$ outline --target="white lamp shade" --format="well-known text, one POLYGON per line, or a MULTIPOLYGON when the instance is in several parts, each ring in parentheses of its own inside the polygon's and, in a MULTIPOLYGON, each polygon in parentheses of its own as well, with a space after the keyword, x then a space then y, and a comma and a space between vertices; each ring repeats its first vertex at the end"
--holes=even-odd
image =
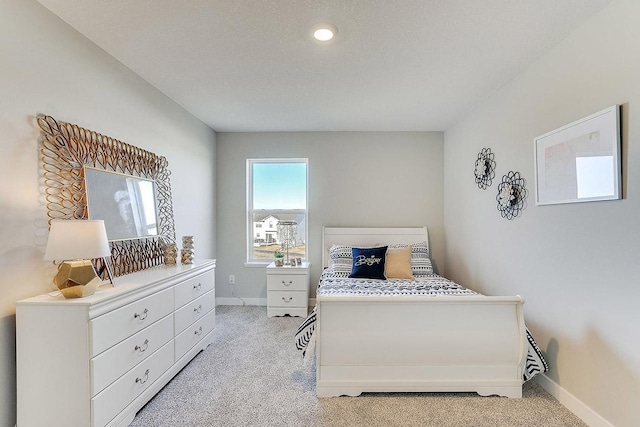
POLYGON ((59 220, 51 222, 50 232, 44 257, 45 260, 72 260, 89 259, 109 257, 111 254, 105 227, 103 220, 59 220))

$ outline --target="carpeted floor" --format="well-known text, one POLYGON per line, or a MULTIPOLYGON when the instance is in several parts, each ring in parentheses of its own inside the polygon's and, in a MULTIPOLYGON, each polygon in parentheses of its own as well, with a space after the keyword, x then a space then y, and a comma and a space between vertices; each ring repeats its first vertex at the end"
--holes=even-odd
POLYGON ((434 393, 364 394, 358 397, 316 398, 315 393, 315 366, 303 366, 300 354, 295 350, 293 335, 303 319, 287 317, 267 318, 265 307, 247 306, 219 306, 217 310, 215 343, 197 356, 152 400, 137 415, 131 427, 222 426, 472 426, 545 426, 586 426, 583 422, 564 407, 532 380, 524 385, 522 400, 496 397, 481 397, 474 393, 434 393))

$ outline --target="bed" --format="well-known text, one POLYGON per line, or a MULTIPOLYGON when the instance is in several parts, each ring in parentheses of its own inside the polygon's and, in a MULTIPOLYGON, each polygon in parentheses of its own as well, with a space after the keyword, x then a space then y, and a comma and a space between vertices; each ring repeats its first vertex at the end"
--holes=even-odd
MULTIPOLYGON (((307 356, 315 350, 317 397, 356 396, 364 392, 476 392, 482 396, 495 395, 517 398, 522 397, 522 383, 538 372, 547 371, 546 363, 524 323, 523 310, 524 299, 519 296, 483 296, 433 273, 428 248, 428 235, 426 227, 408 228, 351 228, 323 227, 323 272, 317 291, 316 306, 296 333, 296 344, 307 356), (349 279, 360 267, 347 266, 354 258, 363 260, 362 264, 381 264, 380 259, 369 255, 385 245, 387 268, 397 264, 395 253, 410 251, 411 278, 393 278, 382 280, 365 277, 349 279), (353 247, 361 251, 346 259, 353 247), (354 271, 345 274, 352 267, 354 271)), ((400 275, 406 274, 406 265, 400 275)))

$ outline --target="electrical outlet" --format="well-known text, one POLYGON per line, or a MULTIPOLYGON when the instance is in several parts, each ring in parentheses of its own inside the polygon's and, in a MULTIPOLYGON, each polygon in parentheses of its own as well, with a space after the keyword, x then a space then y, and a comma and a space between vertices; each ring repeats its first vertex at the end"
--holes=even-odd
POLYGON ((230 285, 234 285, 235 283, 235 275, 229 275, 229 283, 230 285))

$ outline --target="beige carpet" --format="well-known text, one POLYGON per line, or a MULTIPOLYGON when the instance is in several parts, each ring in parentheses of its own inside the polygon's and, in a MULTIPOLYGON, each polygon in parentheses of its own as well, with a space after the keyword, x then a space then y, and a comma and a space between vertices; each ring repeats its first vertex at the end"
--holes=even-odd
POLYGON ((438 393, 364 394, 358 397, 320 398, 315 397, 315 366, 304 367, 300 355, 295 349, 293 336, 302 318, 266 318, 266 307, 221 306, 217 308, 217 324, 214 344, 202 352, 169 383, 162 391, 139 412, 131 427, 219 426, 510 426, 586 426, 583 422, 560 404, 538 385, 531 381, 524 386, 522 399, 510 399, 497 397, 483 397, 470 393, 438 393))

